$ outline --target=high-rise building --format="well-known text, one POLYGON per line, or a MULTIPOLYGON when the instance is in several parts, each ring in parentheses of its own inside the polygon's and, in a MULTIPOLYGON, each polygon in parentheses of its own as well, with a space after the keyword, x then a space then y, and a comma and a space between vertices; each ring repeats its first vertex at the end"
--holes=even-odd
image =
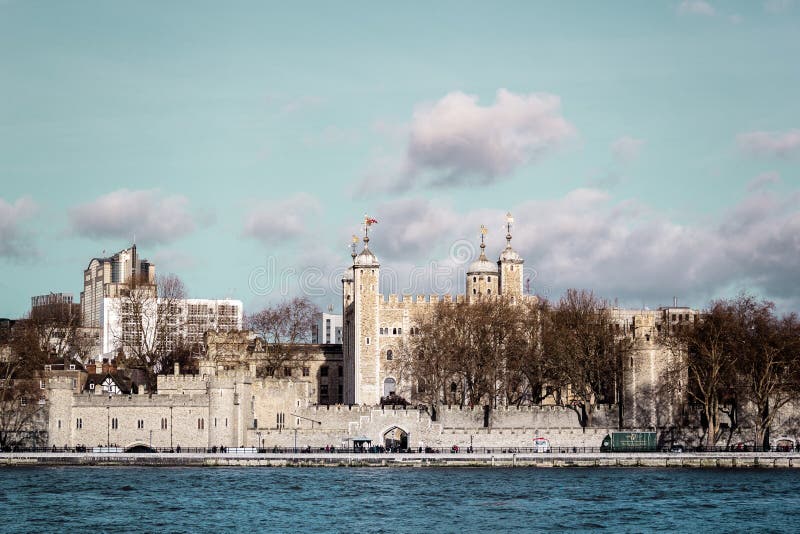
POLYGON ((103 324, 103 298, 119 296, 119 290, 127 286, 133 281, 153 284, 155 280, 155 266, 146 259, 140 260, 134 243, 130 248, 120 251, 109 257, 97 257, 92 259, 85 270, 83 283, 84 289, 81 293, 81 306, 82 326, 90 328, 101 328, 103 324))
POLYGON ((315 317, 315 321, 312 327, 312 343, 325 344, 342 344, 342 314, 318 313, 315 317))

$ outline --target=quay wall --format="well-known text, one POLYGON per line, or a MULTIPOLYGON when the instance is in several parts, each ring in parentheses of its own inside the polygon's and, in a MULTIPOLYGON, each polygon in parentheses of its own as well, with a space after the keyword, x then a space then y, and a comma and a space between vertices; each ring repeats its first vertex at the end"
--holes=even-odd
POLYGON ((609 454, 597 453, 559 454, 555 453, 501 454, 364 454, 342 453, 274 454, 254 453, 244 454, 194 453, 172 454, 84 453, 0 453, 0 467, 61 466, 118 466, 251 467, 279 467, 284 466, 301 467, 400 467, 404 468, 445 467, 542 467, 547 468, 574 467, 688 468, 800 468, 800 453, 704 453, 700 454, 642 453, 609 454))

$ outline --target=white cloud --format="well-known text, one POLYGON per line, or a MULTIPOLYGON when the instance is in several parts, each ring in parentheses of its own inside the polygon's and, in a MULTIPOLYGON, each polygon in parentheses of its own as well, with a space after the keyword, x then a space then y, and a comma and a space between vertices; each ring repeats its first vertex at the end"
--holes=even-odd
POLYGON ((762 190, 771 185, 778 184, 780 183, 780 173, 773 171, 768 171, 760 174, 750 182, 747 184, 747 191, 752 192, 762 190))
POLYGON ((35 203, 28 197, 23 197, 16 200, 13 204, 8 202, 4 198, 0 198, 0 258, 11 258, 20 259, 31 255, 36 252, 29 235, 20 227, 20 223, 34 215, 38 209, 35 203))
POLYGON ((773 131, 756 131, 739 134, 737 140, 740 149, 748 153, 760 156, 768 156, 787 157, 800 156, 800 129, 791 129, 785 132, 773 131))
POLYGON ((70 225, 73 233, 86 237, 103 239, 110 238, 131 240, 135 237, 137 242, 152 243, 166 243, 171 242, 191 233, 196 227, 195 221, 190 212, 188 199, 181 195, 164 195, 159 189, 143 190, 134 190, 122 189, 104 195, 91 202, 72 208, 69 212, 70 225))
POLYGON ((300 193, 289 198, 271 203, 261 203, 251 209, 244 218, 243 235, 254 238, 266 244, 272 244, 298 237, 304 236, 312 220, 317 219, 321 211, 321 204, 317 198, 305 193, 300 193))
POLYGON ((517 94, 501 88, 496 94, 496 101, 488 106, 479 106, 478 97, 460 92, 451 92, 435 103, 417 106, 407 130, 405 156, 398 164, 388 164, 389 171, 373 171, 361 186, 365 189, 404 190, 412 187, 418 182, 429 185, 489 184, 506 178, 518 168, 531 163, 555 151, 576 134, 575 128, 561 114, 559 97, 545 93, 517 94))
POLYGON ((629 136, 623 136, 613 142, 611 148, 613 156, 616 161, 624 163, 633 161, 638 157, 645 141, 641 139, 637 139, 629 136))
MULTIPOLYGON (((639 201, 617 200, 603 190, 586 188, 575 190, 558 199, 525 202, 510 208, 516 220, 512 244, 526 258, 526 269, 533 291, 557 299, 567 287, 589 288, 611 300, 619 298, 621 304, 630 306, 670 304, 674 295, 687 304, 702 306, 711 298, 733 295, 743 288, 779 302, 785 308, 800 310, 800 224, 800 191, 779 195, 756 189, 717 218, 681 223, 639 201)), ((381 221, 372 234, 371 247, 381 261, 390 290, 416 293, 430 290, 463 292, 463 268, 478 255, 479 224, 488 225, 487 254, 494 261, 504 245, 504 210, 477 210, 459 213, 453 207, 419 199, 400 199, 380 205, 373 214, 381 221), (450 286, 443 285, 443 275, 450 286)))
POLYGON ((714 16, 716 12, 713 6, 704 0, 683 0, 679 5, 677 9, 678 13, 682 15, 691 15, 714 16))

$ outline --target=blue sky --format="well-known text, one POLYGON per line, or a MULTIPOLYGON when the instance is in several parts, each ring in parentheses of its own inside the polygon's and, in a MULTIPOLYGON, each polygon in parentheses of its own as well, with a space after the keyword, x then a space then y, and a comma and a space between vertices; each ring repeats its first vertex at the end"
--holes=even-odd
POLYGON ((460 273, 476 248, 480 223, 489 227, 487 252, 495 258, 502 246, 504 213, 515 215, 514 245, 525 258, 532 291, 556 299, 566 287, 586 287, 623 305, 653 307, 678 300, 695 307, 745 289, 776 301, 783 310, 800 310, 800 38, 800 2, 773 0, 765 2, 406 2, 400 4, 367 2, 59 2, 0 0, 0 270, 0 317, 24 315, 32 295, 54 291, 81 292, 82 271, 91 257, 127 247, 135 233, 139 251, 157 263, 157 272, 181 275, 193 297, 240 297, 249 310, 305 290, 321 304, 339 306, 337 274, 350 262, 347 244, 367 212, 379 220, 370 241, 386 272, 385 292, 462 292, 460 273))

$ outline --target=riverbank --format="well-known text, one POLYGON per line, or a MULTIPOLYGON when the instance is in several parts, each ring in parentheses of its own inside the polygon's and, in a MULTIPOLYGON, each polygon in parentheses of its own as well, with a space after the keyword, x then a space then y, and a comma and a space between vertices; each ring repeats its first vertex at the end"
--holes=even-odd
POLYGON ((736 468, 800 468, 800 453, 748 453, 741 452, 721 453, 522 453, 474 454, 387 453, 383 454, 357 453, 304 453, 292 454, 250 453, 246 454, 194 453, 167 454, 161 453, 0 453, 0 467, 31 466, 138 466, 199 467, 404 467, 539 467, 544 468, 569 467, 736 468))

